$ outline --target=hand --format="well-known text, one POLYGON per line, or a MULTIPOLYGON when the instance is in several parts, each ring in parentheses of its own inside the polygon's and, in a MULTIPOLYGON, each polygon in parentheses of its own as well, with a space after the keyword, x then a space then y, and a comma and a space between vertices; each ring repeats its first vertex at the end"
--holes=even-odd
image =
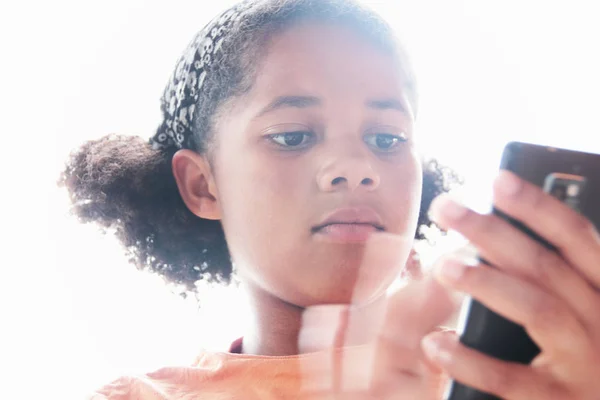
MULTIPOLYGON (((441 397, 447 378, 439 368, 427 362, 420 347, 421 339, 427 334, 438 329, 439 325, 446 321, 456 307, 449 292, 430 277, 424 277, 409 283, 393 294, 380 296, 368 305, 325 305, 308 308, 304 313, 299 345, 301 353, 311 353, 300 358, 302 377, 301 398, 320 399, 376 399, 437 400, 441 397)), ((373 269, 386 268, 397 262, 399 252, 397 243, 379 240, 377 250, 377 261, 366 257, 361 268, 366 272, 359 278, 366 287, 373 286, 368 280, 382 275, 373 269)), ((410 265, 412 275, 418 275, 416 265, 410 265)), ((373 247, 373 240, 368 244, 373 247)))
POLYGON ((502 362, 459 344, 456 335, 434 333, 426 337, 422 344, 429 359, 447 372, 450 377, 468 385, 510 400, 600 399, 600 235, 589 221, 540 189, 507 172, 502 172, 494 186, 494 204, 500 210, 521 221, 557 247, 557 252, 550 251, 495 215, 480 215, 453 202, 447 196, 436 200, 431 208, 434 219, 444 228, 455 230, 464 235, 495 268, 483 265, 472 268, 452 258, 443 259, 436 268, 436 278, 445 286, 467 293, 501 315, 522 325, 542 350, 530 365, 502 362))

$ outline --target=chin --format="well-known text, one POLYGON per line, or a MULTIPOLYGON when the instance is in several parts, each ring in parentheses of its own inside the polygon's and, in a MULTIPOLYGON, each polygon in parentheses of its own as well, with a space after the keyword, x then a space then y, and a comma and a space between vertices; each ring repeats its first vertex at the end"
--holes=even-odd
POLYGON ((399 276, 405 261, 391 260, 385 257, 365 263, 361 253, 361 257, 343 257, 334 263, 330 263, 326 270, 312 271, 314 275, 306 276, 307 280, 303 282, 305 296, 302 296, 308 305, 327 304, 363 304, 368 303, 383 295, 399 276), (371 267, 363 268, 364 264, 371 267))
POLYGON ((338 280, 335 284, 324 286, 307 288, 304 295, 300 296, 299 301, 293 303, 303 307, 307 307, 320 305, 347 304, 352 304, 356 305, 367 304, 373 301, 385 293, 391 282, 380 282, 379 284, 370 286, 364 285, 357 286, 354 280, 350 282, 348 281, 338 280))

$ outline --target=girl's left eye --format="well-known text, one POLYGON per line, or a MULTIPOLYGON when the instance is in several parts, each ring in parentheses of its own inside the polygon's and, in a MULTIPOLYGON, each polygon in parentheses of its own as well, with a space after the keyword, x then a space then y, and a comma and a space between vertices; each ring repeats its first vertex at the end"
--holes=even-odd
POLYGON ((407 136, 403 133, 399 134, 369 134, 364 137, 364 141, 371 147, 378 151, 387 152, 391 152, 395 150, 401 143, 407 142, 407 136))
POLYGON ((314 135, 310 132, 302 131, 296 131, 294 132, 290 132, 275 134, 268 135, 268 138, 277 145, 287 149, 292 149, 303 148, 310 142, 314 135))

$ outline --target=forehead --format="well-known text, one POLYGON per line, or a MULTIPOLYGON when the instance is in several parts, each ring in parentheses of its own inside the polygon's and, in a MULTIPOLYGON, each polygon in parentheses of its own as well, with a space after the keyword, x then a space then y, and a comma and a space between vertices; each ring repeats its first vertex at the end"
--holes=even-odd
POLYGON ((393 55, 351 28, 340 25, 328 25, 317 23, 303 23, 288 29, 274 37, 269 44, 265 56, 257 73, 255 89, 268 91, 272 95, 295 93, 299 94, 308 93, 326 98, 328 94, 343 96, 402 97, 403 78, 398 63, 393 55))

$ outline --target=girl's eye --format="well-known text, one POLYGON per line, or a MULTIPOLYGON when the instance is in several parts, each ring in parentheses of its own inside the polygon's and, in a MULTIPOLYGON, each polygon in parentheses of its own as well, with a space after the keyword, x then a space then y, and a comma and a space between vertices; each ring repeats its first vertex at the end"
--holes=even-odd
POLYGON ((294 132, 290 132, 275 134, 268 135, 268 138, 277 145, 286 148, 291 149, 302 148, 309 144, 314 135, 310 132, 300 131, 296 131, 294 132))
POLYGON ((395 150, 401 143, 407 142, 407 136, 403 133, 399 134, 370 134, 365 136, 364 141, 371 147, 378 151, 387 152, 391 152, 395 150))

